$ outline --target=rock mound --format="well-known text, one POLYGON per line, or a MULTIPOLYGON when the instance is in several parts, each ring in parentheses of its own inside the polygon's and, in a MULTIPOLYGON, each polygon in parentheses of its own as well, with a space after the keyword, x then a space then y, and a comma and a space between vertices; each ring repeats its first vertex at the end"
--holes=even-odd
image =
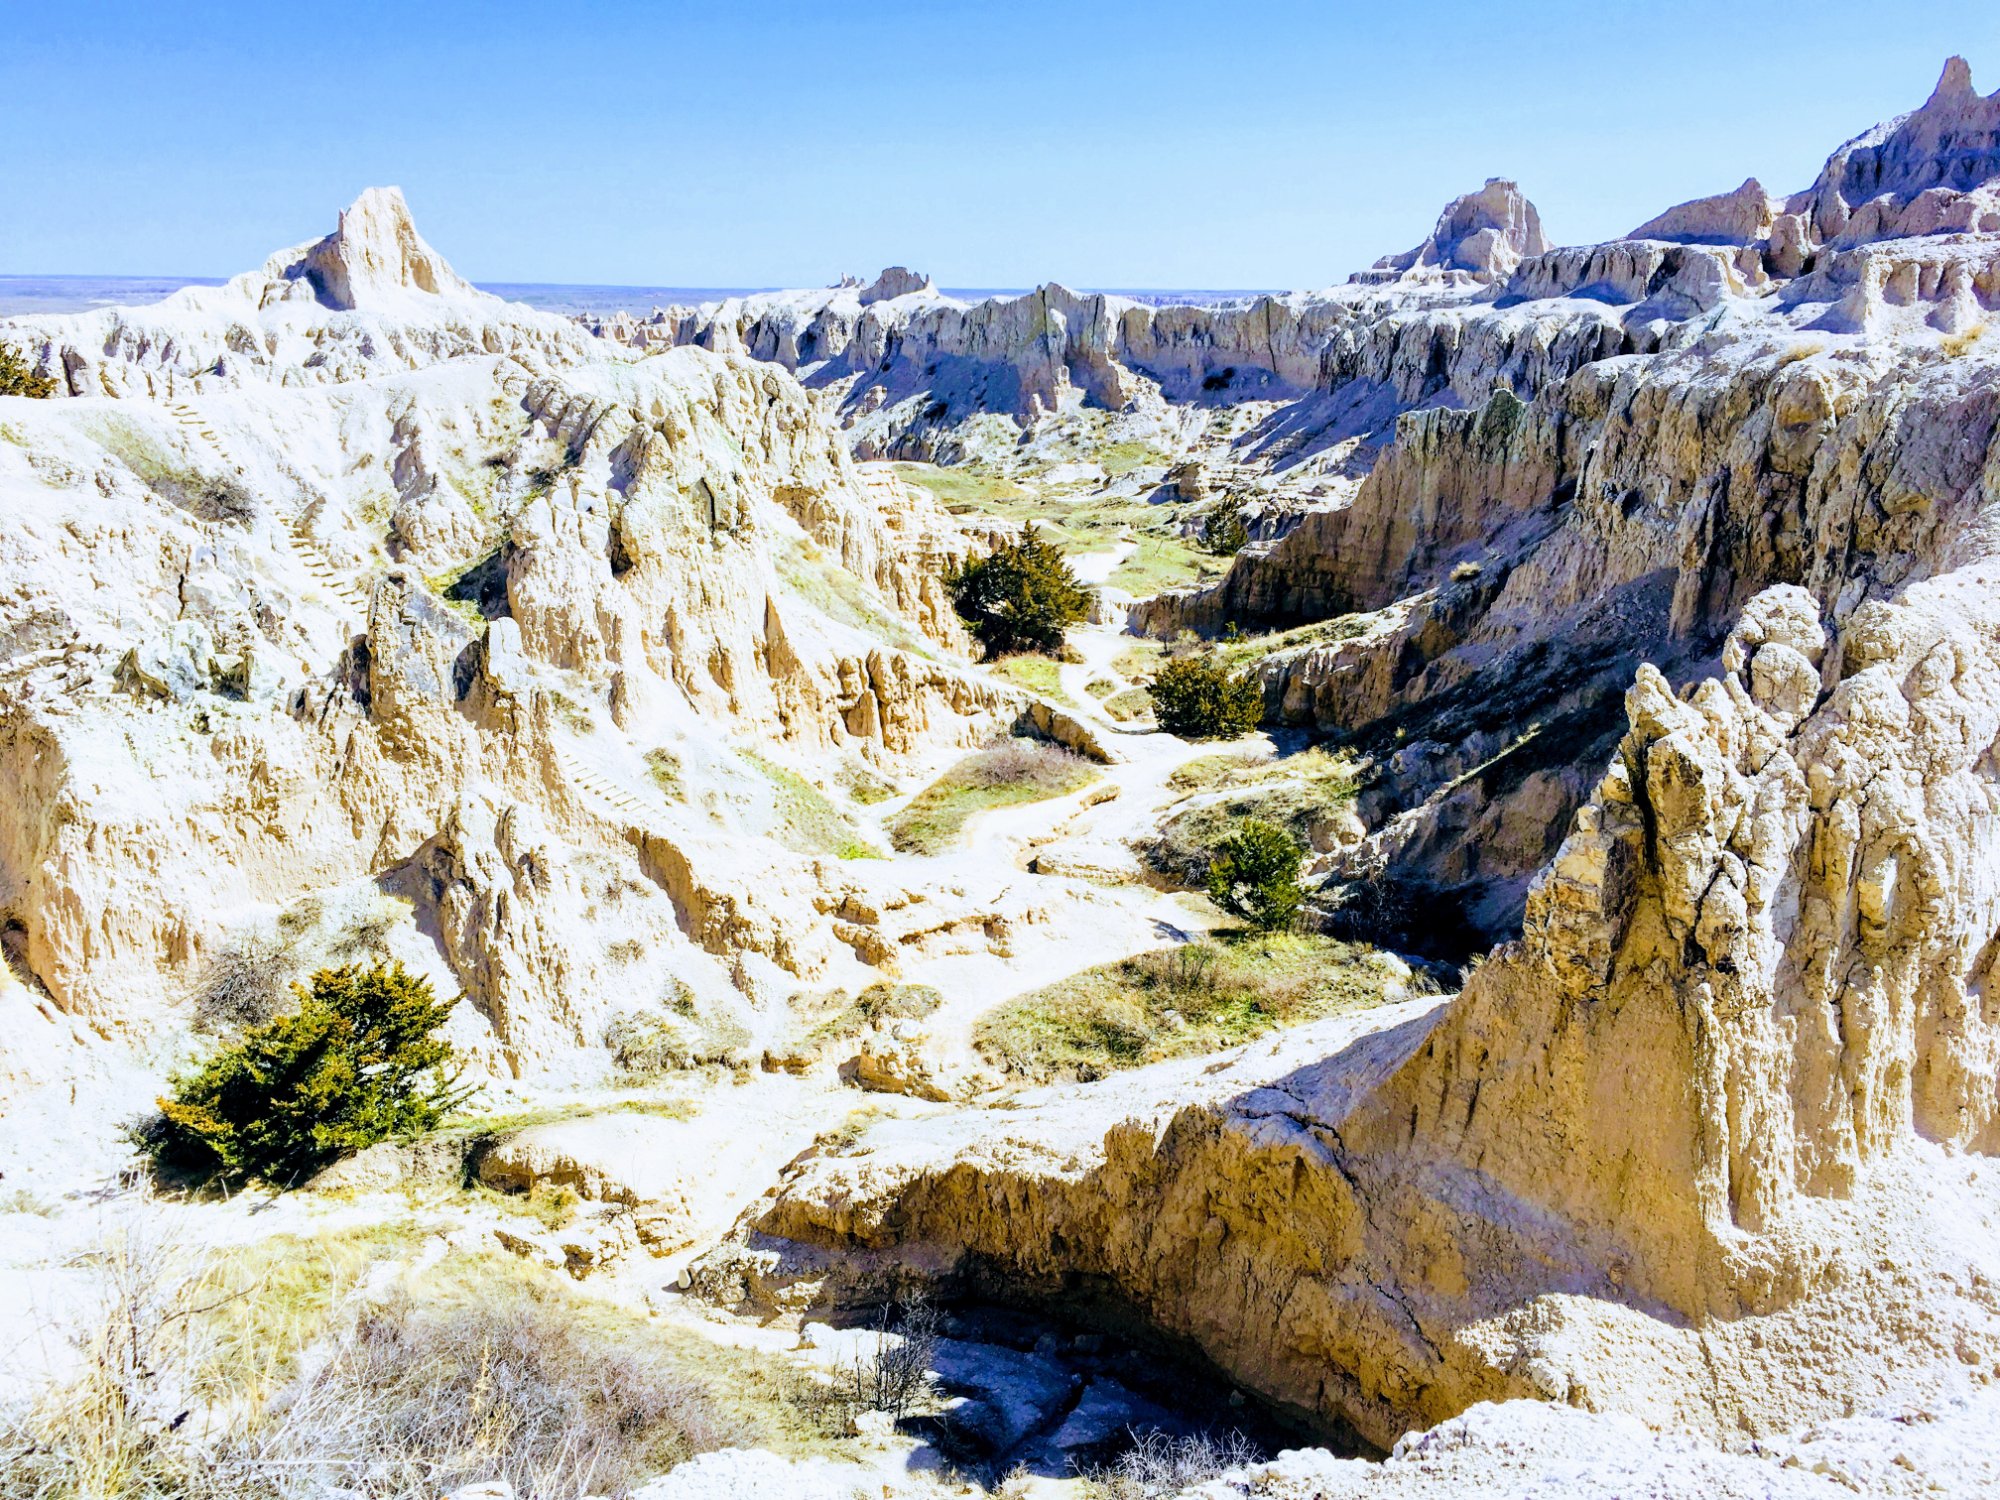
POLYGON ((411 295, 498 301, 461 278, 418 232, 400 187, 366 188, 340 216, 336 230, 324 238, 274 256, 257 275, 270 279, 308 281, 323 306, 339 310, 374 308, 398 302, 411 295))
POLYGON ((1503 280, 1525 259, 1542 254, 1548 249, 1536 208, 1510 179, 1489 178, 1481 189, 1452 200, 1442 212, 1431 235, 1410 251, 1377 260, 1374 270, 1418 279, 1461 273, 1484 285, 1503 280))
POLYGON ((860 290, 859 299, 864 306, 922 292, 931 289, 932 283, 929 277, 900 266, 885 268, 872 283, 860 290))

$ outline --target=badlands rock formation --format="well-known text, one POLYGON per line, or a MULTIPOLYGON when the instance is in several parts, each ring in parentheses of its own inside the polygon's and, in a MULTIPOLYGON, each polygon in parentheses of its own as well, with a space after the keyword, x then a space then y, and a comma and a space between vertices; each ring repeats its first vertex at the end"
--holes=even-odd
POLYGON ((72 396, 184 397, 257 383, 292 387, 346 382, 483 354, 517 356, 532 368, 586 358, 589 339, 567 320, 506 303, 465 283, 417 233, 399 188, 374 188, 356 198, 331 235, 272 255, 263 266, 217 287, 189 287, 148 308, 101 308, 82 314, 26 316, 7 320, 7 336, 72 396))
POLYGON ((326 953, 354 923, 464 995, 459 1040, 501 1073, 590 1065, 610 1016, 691 986, 701 1015, 733 1017, 883 957, 870 923, 828 927, 820 913, 851 899, 874 910, 906 899, 896 879, 797 836, 782 808, 787 766, 897 770, 1011 722, 1021 698, 969 672, 938 571, 969 544, 927 495, 857 469, 791 376, 768 365, 688 349, 630 361, 556 320, 472 292, 418 236, 394 190, 364 193, 333 234, 226 286, 146 308, 20 321, 0 329, 66 378, 71 400, 9 400, 0 416, 1 775, 0 890, 10 961, 4 1071, 30 1079, 50 1073, 56 1037, 172 1035, 213 979, 257 952, 326 953))
MULTIPOLYGON (((422 241, 393 190, 365 193, 334 231, 227 285, 150 307, 0 323, 61 386, 60 400, 0 400, 0 735, 0 1149, 11 1172, 53 1123, 113 1124, 205 1028, 225 1030, 273 1003, 268 978, 365 955, 398 956, 459 997, 451 1037, 510 1097, 602 1099, 610 1051, 636 1035, 690 1065, 671 1099, 501 1131, 472 1164, 496 1190, 572 1194, 580 1216, 543 1234, 463 1202, 435 1257, 478 1239, 683 1314, 693 1298, 776 1324, 872 1309, 912 1284, 1037 1309, 1182 1355, 1313 1431, 1396 1450, 1384 1465, 1289 1454, 1198 1493, 1420 1495, 1485 1484, 1498 1493, 1979 1493, 2000 1356, 2000 1009, 2000 561, 1990 540, 2000 472, 2000 105, 1955 60, 1925 105, 1846 144, 1801 194, 1744 187, 1670 210, 1609 245, 1549 247, 1533 206, 1503 178, 1450 204, 1425 242, 1328 291, 1169 307, 1049 287, 966 305, 909 271, 585 329, 477 294, 422 241), (1329 921, 1457 958, 1500 938, 1453 997, 1415 996, 1098 1082, 1011 1093, 973 1055, 972 1023, 1004 997, 1199 929, 1205 915, 1136 884, 1127 843, 1154 831, 1191 747, 1025 694, 970 662, 938 578, 980 535, 876 458, 1076 445, 1120 420, 1161 460, 1115 477, 1086 453, 1049 490, 1103 482, 1222 505, 1246 472, 1322 480, 1311 508, 1275 508, 1215 585, 1137 602, 1132 623, 1155 635, 1244 629, 1272 722, 1353 752, 1359 817, 1317 860, 1329 921), (879 859, 861 815, 1010 725, 1080 746, 1108 765, 1101 792, 994 813, 956 856, 879 859), (850 997, 892 977, 937 986, 928 1007, 869 1016, 850 997)), ((1075 1330, 978 1362, 1035 1372, 1026 1416, 968 1374, 952 1408, 968 1430, 1006 1414, 1007 1452, 1055 1455, 1089 1398, 1048 1352, 1101 1337, 1075 1330)), ((653 1493, 930 1492, 898 1469, 708 1454, 653 1493)), ((393 1145, 321 1186, 361 1193, 415 1170, 393 1145)), ((1114 672, 1124 641, 1090 630, 1080 670, 1114 672)), ((855 1347, 853 1332, 803 1323, 798 1354, 855 1347)))
POLYGON ((2000 1021, 1987 997, 2000 917, 1994 758, 2000 742, 2000 565, 1987 538, 2000 484, 2000 350, 1978 320, 2000 310, 2000 239, 1983 219, 2000 98, 1979 99, 1955 62, 1925 107, 1848 145, 1783 215, 1712 203, 1654 221, 1691 242, 1638 241, 1537 255, 1475 300, 1409 311, 1374 337, 1407 351, 1372 373, 1412 409, 1351 504, 1310 516, 1275 547, 1246 550, 1217 590, 1140 608, 1150 628, 1346 618, 1338 640, 1278 652, 1262 668, 1274 714, 1383 746, 1377 793, 1414 801, 1361 851, 1495 890, 1528 869, 1520 938, 1494 951, 1457 999, 1304 1030, 1232 1058, 877 1131, 858 1154, 802 1163, 736 1246, 711 1258, 713 1295, 772 1305, 844 1300, 901 1275, 1101 1306, 1187 1341, 1269 1399, 1384 1443, 1485 1401, 1524 1395, 1737 1435, 1840 1416, 1901 1390, 2000 1376, 2000 1319, 1990 1227, 1999 1208, 2000 1021), (1760 232, 1710 246, 1731 223, 1760 232))
POLYGON ((1621 242, 1550 248, 1532 204, 1504 179, 1449 204, 1429 240, 1337 289, 1201 307, 1158 307, 1051 287, 968 306, 925 291, 861 306, 855 291, 768 295, 667 316, 673 338, 782 362, 833 403, 857 453, 954 459, 979 448, 984 416, 1004 412, 1033 432, 1092 407, 1144 416, 1173 444, 1187 441, 1189 408, 1236 407, 1252 415, 1229 458, 1278 476, 1328 478, 1311 510, 1284 505, 1217 588, 1141 603, 1133 622, 1150 633, 1287 627, 1344 616, 1335 639, 1273 655, 1260 669, 1275 718, 1352 738, 1372 763, 1362 805, 1377 834, 1336 870, 1368 908, 1402 913, 1401 938, 1454 955, 1517 930, 1528 880, 1548 859, 1620 729, 1619 697, 1641 659, 1683 676, 1710 663, 1737 608, 1766 584, 1809 581, 1829 606, 1839 590, 1890 586, 1933 566, 1902 493, 1927 493, 1944 513, 1966 503, 1991 431, 1974 387, 1992 350, 1979 336, 1996 309, 1996 104, 1954 58, 1925 105, 1840 147, 1808 190, 1773 199, 1756 183, 1667 211, 1621 242))

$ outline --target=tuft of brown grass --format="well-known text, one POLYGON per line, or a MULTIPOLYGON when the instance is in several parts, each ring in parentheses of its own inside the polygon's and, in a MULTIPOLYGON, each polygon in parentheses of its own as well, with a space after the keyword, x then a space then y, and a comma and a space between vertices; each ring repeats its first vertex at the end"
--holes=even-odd
POLYGON ((1940 349, 1949 358, 1958 358, 1967 354, 1986 332, 1986 325, 1981 322, 1957 333, 1944 335, 1940 341, 1940 349))

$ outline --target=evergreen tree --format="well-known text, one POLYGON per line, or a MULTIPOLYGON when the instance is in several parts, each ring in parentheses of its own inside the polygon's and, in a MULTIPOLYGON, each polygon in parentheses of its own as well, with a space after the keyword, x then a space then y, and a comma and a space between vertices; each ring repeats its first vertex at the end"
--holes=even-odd
POLYGON ((159 1166, 194 1177, 236 1184, 256 1177, 285 1187, 303 1180, 339 1158, 385 1139, 432 1128, 472 1092, 459 1087, 448 1042, 433 1035, 451 1006, 435 997, 428 982, 396 965, 317 971, 309 988, 294 985, 300 1009, 259 1025, 173 1084, 171 1095, 160 1099, 160 1117, 137 1131, 136 1139, 159 1166))
POLYGON ((1196 655, 1168 661, 1147 688, 1160 729, 1187 739, 1236 738, 1254 731, 1263 717, 1263 695, 1259 684, 1248 678, 1232 678, 1223 667, 1196 655))
POLYGON ((22 355, 8 345, 0 344, 0 396, 12 395, 45 398, 53 396, 57 388, 55 378, 37 372, 22 355))
POLYGON ((948 567, 943 577, 955 608, 990 658, 1025 650, 1052 655, 1061 649, 1066 628, 1086 617, 1091 599, 1059 550, 1026 527, 1017 539, 1002 543, 991 555, 948 567))
POLYGON ((1266 931, 1288 928, 1295 922, 1305 896, 1297 878, 1302 851, 1284 828, 1259 819, 1245 819, 1217 846, 1211 861, 1207 888, 1212 899, 1225 910, 1266 931))

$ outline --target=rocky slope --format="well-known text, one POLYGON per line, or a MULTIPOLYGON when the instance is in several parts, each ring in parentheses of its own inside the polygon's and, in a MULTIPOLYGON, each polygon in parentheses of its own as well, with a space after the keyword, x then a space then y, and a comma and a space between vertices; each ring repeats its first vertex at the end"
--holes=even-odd
MULTIPOLYGON (((79 1210, 20 1231, 29 1186, 116 1196, 117 1124, 189 1050, 278 1004, 280 983, 326 961, 394 955, 459 997, 449 1034, 520 1118, 365 1155, 274 1205, 175 1204, 190 1226, 254 1241, 274 1222, 425 1225, 383 1282, 505 1250, 634 1309, 819 1368, 860 1346, 826 1323, 914 1285, 1041 1312, 1049 1333, 943 1348, 934 1438, 1057 1477, 1150 1404, 1094 1360, 1113 1342, 1171 1354, 1321 1435, 1396 1449, 1381 1465, 1297 1452, 1218 1480, 1199 1494, 1661 1493, 1978 1493, 1993 1477, 1981 1431, 2000 1372, 2000 1013, 1988 999, 2000 922, 2000 563, 1988 539, 2000 477, 1999 108, 1955 61, 1926 105, 1841 147, 1811 189, 1780 200, 1756 184, 1668 211, 1611 245, 1551 248, 1519 188, 1500 178, 1448 206, 1428 240, 1329 291, 1175 308, 1047 288, 968 306, 909 272, 584 329, 476 294, 419 236, 393 190, 365 193, 329 234, 226 286, 145 308, 0 323, 62 385, 61 400, 0 399, 0 1057, 0 1270, 14 1288, 94 1275, 79 1210), (937 575, 984 534, 874 455, 965 455, 1005 445, 1052 462, 994 503, 1099 525, 1091 506, 1230 502, 1247 475, 1296 483, 1215 585, 1134 605, 1152 633, 1239 629, 1283 742, 1332 737, 1356 757, 1361 796, 1317 866, 1338 921, 1448 953, 1510 935, 1441 999, 1398 962, 1387 1002, 1095 1083, 1013 1091, 972 1045, 995 1006, 1110 959, 1200 935, 1214 913, 1144 884, 1132 848, 1190 800, 1181 774, 1217 757, 1113 716, 1132 679, 1116 598, 1029 696, 968 656, 937 575), (1012 725, 1086 749, 1098 770, 1057 797, 992 811, 943 855, 879 857, 888 819, 967 746, 1012 725), (611 1071, 635 1036, 673 1059, 665 1083, 611 1071), (935 987, 905 1014, 855 998, 885 979, 935 987), (505 1205, 561 1194, 573 1216, 540 1224, 505 1205)), ((936 1493, 926 1442, 856 1423, 866 1462, 707 1454, 652 1493, 936 1493)), ((1140 545, 1131 536, 1091 556, 1104 579, 1140 545)))
POLYGON ((1682 678, 1709 662, 1743 600, 1773 582, 1807 583, 1825 604, 1929 570, 1933 531, 1905 492, 1925 494, 1948 531, 1971 496, 1993 428, 1979 391, 1995 348, 1981 333, 1999 305, 1993 149, 1996 105, 1955 58, 1924 106, 1839 148, 1810 189, 1773 199, 1757 183, 1666 211, 1620 242, 1551 248, 1531 203, 1502 179, 1447 206, 1431 238, 1333 290, 1206 307, 1155 307, 1052 287, 966 306, 924 289, 863 302, 859 288, 758 297, 663 316, 662 335, 784 363, 833 403, 856 451, 951 459, 986 450, 985 415, 1006 412, 1034 435, 1091 406, 1124 412, 1170 451, 1190 442, 1187 409, 1244 409, 1256 418, 1231 436, 1228 458, 1256 473, 1315 482, 1304 505, 1286 502, 1216 587, 1142 602, 1131 618, 1143 632, 1274 630, 1348 616, 1331 639, 1276 653, 1260 667, 1273 719, 1350 739, 1371 765, 1362 808, 1376 835, 1329 870, 1371 929, 1454 957, 1518 929, 1528 879, 1548 860, 1619 730, 1618 696, 1642 659, 1682 678))
MULTIPOLYGON (((0 401, 1 774, 14 791, 0 815, 0 898, 8 939, 6 1071, 31 1081, 54 1070, 62 1036, 175 1036, 226 975, 338 950, 360 929, 463 994, 458 1039, 500 1073, 593 1066, 610 1015, 692 989, 707 1020, 739 1028, 798 988, 886 961, 870 922, 829 929, 821 913, 851 899, 870 910, 908 900, 902 878, 840 853, 838 808, 817 843, 794 828, 797 775, 899 774, 1015 718, 1024 698, 972 673, 937 574, 970 544, 925 493, 858 470, 793 379, 770 366, 689 349, 629 360, 561 322, 472 293, 416 234, 395 192, 361 197, 334 234, 222 289, 146 308, 0 326, 70 378, 72 399, 0 401)), ((947 898, 936 919, 988 920, 997 887, 947 898)))
MULTIPOLYGON (((1527 1395, 1729 1434, 1774 1431, 2000 1367, 1992 1246, 2000 1022, 1985 998, 2000 903, 1992 859, 2000 652, 1988 515, 2000 488, 2000 350, 1975 331, 2000 292, 2000 237, 1981 227, 1999 97, 1980 99, 1955 63, 1924 108, 1845 147, 1765 235, 1737 248, 1633 242, 1524 260, 1497 300, 1406 319, 1460 350, 1518 348, 1588 318, 1626 351, 1526 372, 1500 358, 1435 368, 1358 497, 1240 560, 1216 591, 1141 609, 1150 625, 1357 615, 1346 639, 1274 655, 1262 669, 1279 713, 1327 729, 1395 728, 1386 784, 1439 793, 1363 847, 1378 858, 1410 852, 1493 885, 1529 867, 1522 936, 1491 954, 1455 1000, 1297 1034, 1230 1059, 875 1132, 854 1154, 803 1163, 708 1271, 713 1296, 771 1305, 845 1301, 902 1275, 1075 1302, 1179 1336, 1272 1400, 1387 1443, 1482 1401, 1527 1395), (1915 202, 1973 231, 1906 234, 1915 202)), ((1690 235, 1717 222, 1713 206, 1665 218, 1690 235)))

